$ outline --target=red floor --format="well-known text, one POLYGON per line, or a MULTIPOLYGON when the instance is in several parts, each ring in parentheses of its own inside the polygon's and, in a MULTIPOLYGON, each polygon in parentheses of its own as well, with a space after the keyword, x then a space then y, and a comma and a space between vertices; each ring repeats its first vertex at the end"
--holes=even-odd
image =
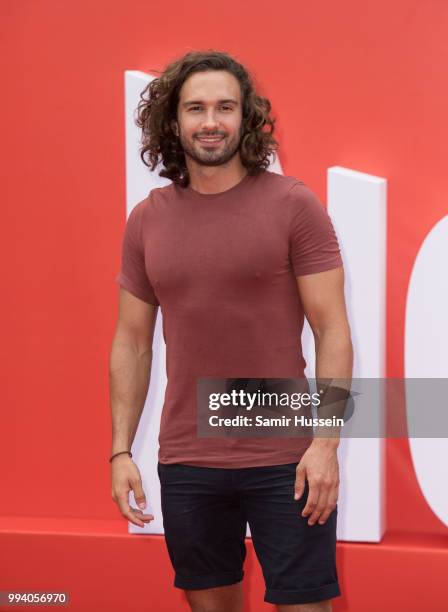
MULTIPOLYGON (((101 522, 77 520, 0 517, 0 591, 11 590, 69 592, 70 602, 65 609, 82 612, 173 612, 189 610, 182 592, 172 586, 173 572, 166 552, 163 536, 132 535, 126 534, 126 524, 122 520, 101 522)), ((405 534, 388 534, 381 544, 338 543, 338 569, 343 596, 333 600, 333 612, 422 612, 445 612, 448 608, 448 539, 444 537, 410 537, 405 534)), ((264 588, 261 572, 249 539, 244 584, 247 612, 275 611, 273 606, 263 603, 264 588)), ((30 609, 22 606, 0 606, 0 610, 30 609)), ((38 606, 40 610, 56 610, 60 607, 38 606)))

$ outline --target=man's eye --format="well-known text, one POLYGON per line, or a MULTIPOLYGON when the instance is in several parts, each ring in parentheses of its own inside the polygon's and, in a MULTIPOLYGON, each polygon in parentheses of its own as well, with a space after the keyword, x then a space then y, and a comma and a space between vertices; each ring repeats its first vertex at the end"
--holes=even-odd
MULTIPOLYGON (((229 110, 229 111, 233 110, 232 106, 224 105, 220 108, 223 110, 229 110)), ((201 110, 202 107, 198 106, 200 105, 197 105, 189 107, 189 110, 201 110)))

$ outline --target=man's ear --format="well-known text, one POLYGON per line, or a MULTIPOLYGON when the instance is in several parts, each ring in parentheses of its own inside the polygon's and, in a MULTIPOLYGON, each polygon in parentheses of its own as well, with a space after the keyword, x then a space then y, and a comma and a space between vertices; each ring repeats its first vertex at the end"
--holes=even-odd
POLYGON ((178 125, 176 120, 172 120, 171 125, 173 131, 177 136, 179 135, 178 130, 178 125))

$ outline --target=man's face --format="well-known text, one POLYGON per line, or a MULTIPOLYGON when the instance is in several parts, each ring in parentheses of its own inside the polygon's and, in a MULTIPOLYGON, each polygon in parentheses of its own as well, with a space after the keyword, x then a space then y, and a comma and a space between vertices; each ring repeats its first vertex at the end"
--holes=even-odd
POLYGON ((237 154, 240 142, 242 122, 242 109, 240 85, 237 79, 229 72, 223 70, 193 73, 184 83, 180 91, 179 102, 177 112, 178 133, 185 155, 201 166, 216 166, 226 163, 237 154))

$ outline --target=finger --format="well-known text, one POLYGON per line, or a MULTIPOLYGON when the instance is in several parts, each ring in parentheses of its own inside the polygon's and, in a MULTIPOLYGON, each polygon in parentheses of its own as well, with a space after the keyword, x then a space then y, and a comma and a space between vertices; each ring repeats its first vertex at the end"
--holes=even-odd
POLYGON ((312 513, 315 509, 318 501, 319 495, 319 485, 313 480, 308 481, 309 487, 308 495, 307 499, 306 504, 302 512, 302 516, 305 517, 312 513))
POLYGON ((132 481, 131 482, 132 489, 134 493, 134 497, 137 504, 141 509, 146 509, 146 497, 142 487, 142 483, 140 478, 139 478, 132 481))
POLYGON ((140 527, 144 527, 145 523, 137 517, 135 516, 135 512, 134 514, 131 508, 128 512, 124 513, 124 517, 130 522, 140 527))
POLYGON ((123 512, 124 519, 125 518, 130 522, 138 526, 143 527, 145 526, 145 523, 138 518, 132 510, 132 508, 128 508, 130 510, 123 512))
POLYGON ((137 509, 135 509, 131 507, 131 510, 135 513, 137 513, 140 519, 146 522, 148 522, 152 520, 154 520, 154 516, 151 514, 144 514, 141 510, 137 509))
POLYGON ((327 504, 328 496, 328 490, 324 484, 321 484, 319 490, 319 497, 316 506, 314 510, 311 514, 308 521, 308 525, 314 525, 326 508, 327 504))
POLYGON ((300 467, 300 463, 296 470, 296 476, 294 490, 294 499, 298 501, 303 494, 305 486, 305 468, 300 467))
POLYGON ((329 496, 327 506, 326 508, 319 519, 319 524, 324 524, 327 520, 330 515, 335 509, 337 505, 338 494, 337 489, 337 488, 333 490, 333 491, 329 496))
POLYGON ((118 498, 117 502, 119 506, 122 515, 135 525, 143 527, 144 523, 133 513, 131 508, 128 502, 127 492, 123 492, 118 494, 118 498))

